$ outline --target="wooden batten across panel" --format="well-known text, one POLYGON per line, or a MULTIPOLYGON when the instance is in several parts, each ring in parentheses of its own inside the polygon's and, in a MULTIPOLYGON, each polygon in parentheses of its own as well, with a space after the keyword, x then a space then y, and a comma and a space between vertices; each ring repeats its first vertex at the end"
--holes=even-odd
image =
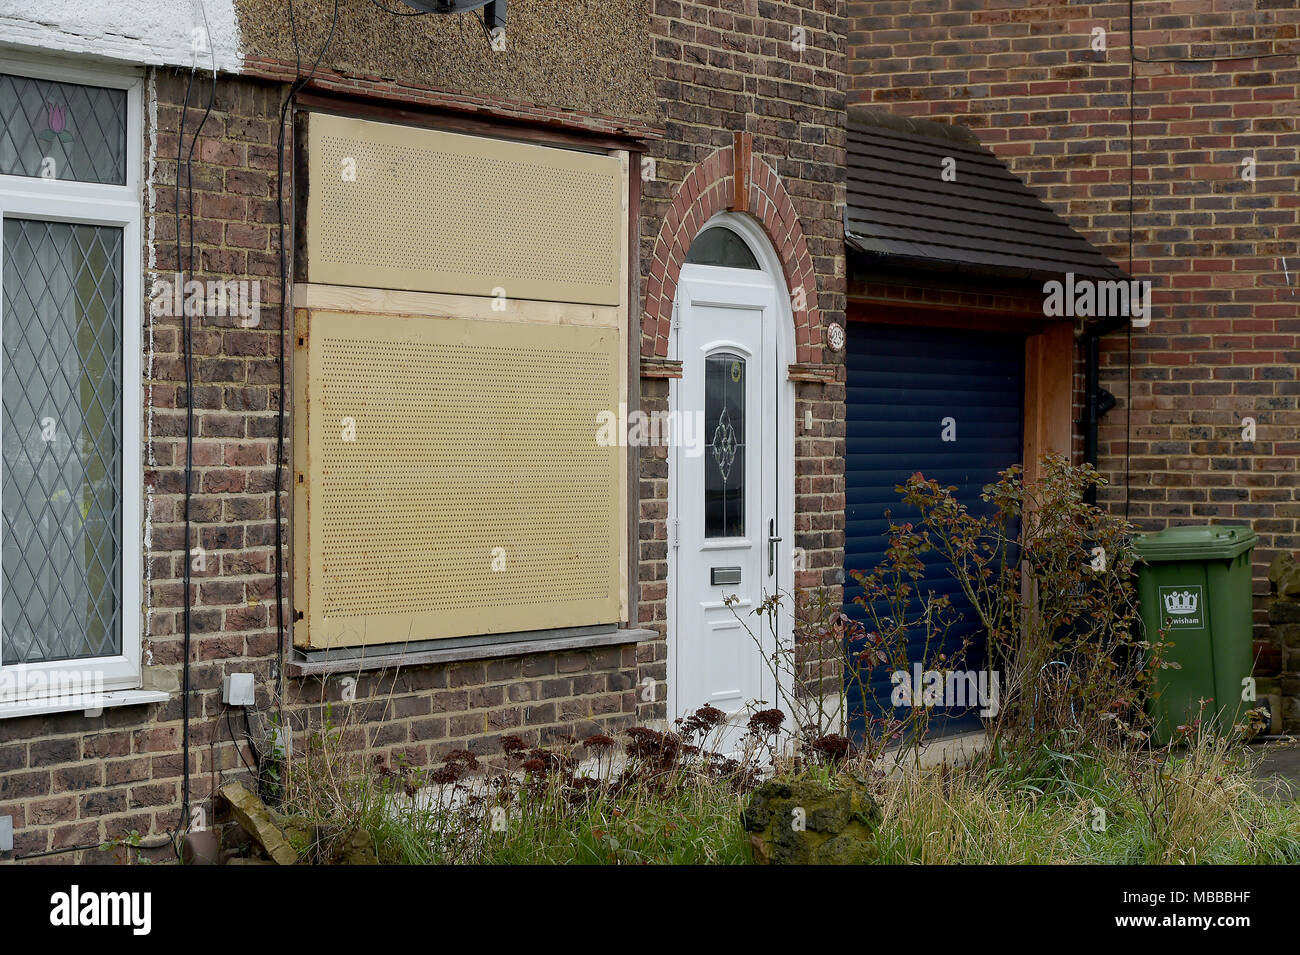
POLYGON ((491 322, 582 325, 598 327, 621 328, 626 311, 623 306, 602 306, 508 298, 500 299, 489 297, 305 283, 294 285, 293 300, 296 307, 371 314, 384 314, 441 318, 455 317, 491 322))

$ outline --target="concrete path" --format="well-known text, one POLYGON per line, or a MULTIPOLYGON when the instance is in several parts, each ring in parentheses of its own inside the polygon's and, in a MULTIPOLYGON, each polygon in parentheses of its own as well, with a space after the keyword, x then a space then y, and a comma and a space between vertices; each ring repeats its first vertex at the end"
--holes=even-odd
MULTIPOLYGON (((987 745, 987 737, 983 729, 966 733, 929 739, 922 743, 919 753, 920 768, 927 769, 941 765, 958 766, 967 762, 987 745)), ((910 752, 900 761, 898 749, 885 752, 885 772, 890 774, 915 767, 916 754, 910 752)))
POLYGON ((1256 744, 1267 751, 1256 773, 1264 780, 1264 791, 1284 799, 1293 799, 1300 798, 1300 741, 1294 744, 1279 746, 1275 743, 1256 744))

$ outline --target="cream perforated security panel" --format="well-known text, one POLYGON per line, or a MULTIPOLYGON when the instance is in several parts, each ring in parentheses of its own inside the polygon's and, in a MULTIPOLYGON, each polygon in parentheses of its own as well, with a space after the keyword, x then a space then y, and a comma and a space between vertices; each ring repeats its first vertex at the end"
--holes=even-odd
POLYGON ((608 305, 618 305, 622 288, 622 257, 626 248, 623 167, 615 156, 313 113, 308 116, 307 154, 308 182, 306 251, 309 282, 366 287, 608 305))
POLYGON ((621 449, 599 441, 598 412, 617 407, 622 360, 619 329, 300 310, 297 314, 295 509, 295 643, 316 649, 618 622, 621 613, 623 541, 621 449))

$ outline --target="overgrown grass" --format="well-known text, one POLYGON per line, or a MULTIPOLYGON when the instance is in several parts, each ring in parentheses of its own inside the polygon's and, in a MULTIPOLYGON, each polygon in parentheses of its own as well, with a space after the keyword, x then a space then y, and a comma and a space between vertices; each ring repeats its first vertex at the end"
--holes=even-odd
POLYGON ((728 787, 711 780, 693 779, 683 774, 662 792, 623 795, 594 791, 590 797, 573 804, 552 783, 521 796, 495 827, 492 809, 468 808, 379 789, 368 794, 368 811, 358 816, 355 823, 371 832, 381 864, 589 865, 616 864, 730 865, 750 862, 749 840, 739 823, 742 798, 728 787))
POLYGON ((884 819, 876 840, 881 864, 1300 864, 1300 802, 1263 795, 1252 765, 1257 756, 1222 739, 1207 737, 1184 748, 1125 754, 1104 751, 1067 753, 1045 747, 1028 754, 995 754, 982 766, 967 771, 933 770, 889 780, 882 788, 884 819))
MULTIPOLYGON (((1260 752, 1207 733, 1188 740, 1184 746, 1124 751, 1087 748, 1074 739, 1018 751, 1004 743, 966 768, 909 769, 875 781, 884 818, 876 837, 877 862, 889 864, 1300 864, 1300 804, 1293 793, 1267 794, 1255 771, 1260 752)), ((606 761, 590 777, 565 755, 543 760, 539 750, 516 754, 514 771, 434 773, 432 786, 423 775, 373 763, 347 775, 336 765, 309 785, 297 780, 294 810, 336 837, 362 828, 371 834, 381 862, 392 864, 640 864, 725 865, 751 862, 750 847, 739 818, 753 780, 697 755, 665 759, 665 750, 646 751, 643 744, 672 737, 650 734, 634 740, 632 755, 605 748, 606 761)), ((449 763, 466 769, 467 753, 449 763)), ((825 766, 802 770, 826 776, 825 766)))
POLYGON ((711 865, 744 864, 750 861, 749 840, 739 821, 745 793, 755 777, 748 765, 713 755, 707 741, 723 714, 704 708, 707 717, 684 736, 634 728, 621 751, 613 738, 596 735, 581 743, 573 739, 555 751, 528 749, 516 737, 503 737, 503 753, 487 767, 465 749, 448 755, 438 770, 417 770, 344 751, 342 729, 328 725, 313 737, 304 758, 291 767, 284 811, 303 830, 316 833, 314 843, 300 847, 304 858, 324 860, 356 830, 368 831, 381 864, 644 864, 711 865))
POLYGON ((750 860, 748 839, 740 824, 741 798, 726 787, 708 782, 680 786, 656 796, 641 795, 619 801, 604 796, 569 812, 560 825, 550 812, 524 813, 519 824, 488 838, 481 862, 492 864, 634 864, 713 865, 747 864, 750 860))

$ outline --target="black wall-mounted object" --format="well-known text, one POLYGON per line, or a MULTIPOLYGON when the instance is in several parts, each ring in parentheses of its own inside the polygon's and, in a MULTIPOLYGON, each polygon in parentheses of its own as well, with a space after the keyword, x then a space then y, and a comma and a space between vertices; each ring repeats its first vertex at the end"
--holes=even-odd
POLYGON ((402 0, 406 5, 423 12, 439 14, 455 14, 468 12, 484 8, 483 18, 488 30, 505 26, 507 0, 402 0))
MULTIPOLYGON (((1101 336, 1118 330, 1127 324, 1128 319, 1120 317, 1085 325, 1083 340, 1085 363, 1085 387, 1083 415, 1078 423, 1083 429, 1085 463, 1096 466, 1099 458, 1099 427, 1101 418, 1117 405, 1114 395, 1100 385, 1100 368, 1099 341, 1101 336)), ((1091 486, 1085 491, 1085 503, 1095 506, 1097 498, 1097 487, 1091 486)))

